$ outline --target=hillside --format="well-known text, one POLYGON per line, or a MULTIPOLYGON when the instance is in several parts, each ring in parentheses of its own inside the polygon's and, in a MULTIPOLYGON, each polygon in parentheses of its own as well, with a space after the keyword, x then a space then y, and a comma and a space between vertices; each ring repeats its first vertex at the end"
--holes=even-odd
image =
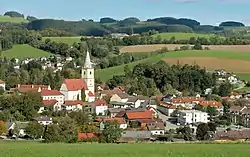
POLYGON ((26 45, 14 45, 12 49, 1 52, 2 57, 5 57, 10 59, 13 58, 23 59, 28 58, 37 58, 45 56, 50 56, 51 54, 47 52, 37 49, 25 44, 26 45))
MULTIPOLYGON (((198 51, 188 50, 190 51, 182 51, 170 52, 163 54, 162 54, 155 56, 142 60, 128 64, 129 67, 131 68, 136 65, 140 63, 151 63, 149 64, 155 63, 161 60, 164 60, 168 63, 168 59, 173 59, 169 63, 170 64, 176 64, 181 59, 183 64, 187 63, 192 64, 201 64, 201 66, 205 67, 210 70, 225 68, 225 70, 230 71, 236 73, 242 73, 246 74, 250 73, 250 69, 246 68, 250 66, 250 53, 241 52, 229 51, 222 51, 212 50, 208 51, 204 50, 198 51), (222 59, 216 62, 218 64, 213 64, 213 61, 217 59, 222 59), (184 61, 188 58, 186 57, 192 58, 188 60, 190 61, 184 61), (206 64, 202 63, 207 60, 206 64), (204 60, 201 63, 200 60, 204 60), (196 57, 198 58, 193 58, 196 57)), ((126 65, 121 65, 119 66, 113 67, 105 69, 97 70, 96 73, 97 77, 99 77, 102 81, 106 81, 111 78, 115 75, 120 75, 124 73, 124 66, 126 65)))
POLYGON ((167 39, 168 40, 172 38, 173 37, 175 37, 176 40, 188 40, 192 37, 199 38, 197 37, 202 37, 209 38, 216 35, 212 34, 208 34, 194 33, 158 33, 160 34, 156 34, 152 36, 155 37, 155 38, 159 36, 163 39, 167 39))
POLYGON ((47 39, 50 39, 52 41, 65 43, 71 45, 75 42, 78 43, 80 42, 81 36, 76 36, 74 37, 43 37, 42 39, 43 41, 47 39))
POLYGON ((16 17, 2 16, 0 14, 0 23, 3 22, 19 23, 26 23, 29 21, 23 18, 16 17))

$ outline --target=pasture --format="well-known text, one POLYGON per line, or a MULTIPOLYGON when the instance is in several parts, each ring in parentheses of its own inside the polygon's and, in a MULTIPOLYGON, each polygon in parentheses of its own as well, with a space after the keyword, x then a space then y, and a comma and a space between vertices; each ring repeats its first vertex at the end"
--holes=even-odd
POLYGON ((0 22, 4 22, 19 23, 25 23, 29 21, 23 18, 12 17, 6 16, 0 16, 0 22))
POLYGON ((77 43, 79 43, 81 38, 81 36, 74 36, 72 37, 45 37, 41 38, 44 40, 49 39, 51 39, 51 41, 60 42, 65 43, 71 45, 76 42, 77 43))
POLYGON ((26 44, 22 45, 14 45, 13 48, 5 51, 1 52, 1 57, 5 57, 10 59, 15 58, 21 59, 30 58, 36 58, 48 56, 51 56, 51 53, 34 48, 26 44))
MULTIPOLYGON (((154 56, 138 61, 130 63, 127 65, 131 68, 136 65, 140 63, 148 63, 150 64, 155 63, 161 60, 163 60, 170 64, 176 64, 179 60, 179 63, 186 64, 197 64, 210 70, 220 69, 224 67, 226 71, 237 73, 242 73, 245 75, 249 73, 250 73, 250 69, 248 68, 250 65, 250 53, 242 52, 228 51, 206 50, 194 51, 196 50, 190 50, 188 51, 174 51, 161 54, 154 56)), ((126 65, 119 65, 121 66, 117 66, 104 69, 97 70, 96 73, 97 77, 99 77, 102 81, 106 81, 111 78, 115 75, 120 75, 124 73, 124 66, 126 65)))
POLYGON ((64 144, 60 143, 46 144, 31 142, 0 142, 0 151, 1 157, 65 157, 239 157, 248 157, 250 153, 249 144, 93 144, 64 144))
POLYGON ((212 34, 207 34, 191 33, 179 33, 175 32, 177 33, 161 33, 153 35, 153 37, 155 37, 159 36, 163 39, 167 39, 168 40, 172 38, 174 36, 176 40, 188 40, 192 37, 196 37, 194 38, 201 37, 209 38, 216 35, 212 34))
MULTIPOLYGON (((127 53, 144 52, 150 52, 162 49, 163 48, 168 48, 168 50, 174 50, 176 48, 181 48, 179 47, 184 46, 186 45, 174 44, 154 44, 152 45, 143 45, 125 46, 120 48, 120 50, 122 53, 129 52, 127 53)), ((246 52, 250 52, 250 45, 206 45, 202 47, 208 47, 212 50, 226 50, 231 51, 246 52)), ((190 46, 192 46, 191 44, 190 46)))

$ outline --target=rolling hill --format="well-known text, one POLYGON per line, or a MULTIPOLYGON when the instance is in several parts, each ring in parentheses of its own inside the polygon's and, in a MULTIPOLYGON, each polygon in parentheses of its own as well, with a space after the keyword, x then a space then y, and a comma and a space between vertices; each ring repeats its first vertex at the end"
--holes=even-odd
POLYGON ((26 23, 29 21, 23 18, 12 17, 6 16, 0 16, 0 22, 4 22, 19 23, 26 23))
POLYGON ((5 57, 10 59, 13 58, 23 59, 28 58, 35 58, 47 56, 51 56, 51 53, 34 48, 26 44, 22 45, 14 45, 12 49, 1 52, 1 57, 5 57))
POLYGON ((192 33, 158 33, 160 34, 156 34, 152 36, 155 37, 159 36, 163 39, 167 39, 168 40, 172 38, 174 36, 176 40, 188 40, 192 37, 196 37, 194 38, 201 37, 209 38, 216 35, 212 34, 208 34, 192 33))

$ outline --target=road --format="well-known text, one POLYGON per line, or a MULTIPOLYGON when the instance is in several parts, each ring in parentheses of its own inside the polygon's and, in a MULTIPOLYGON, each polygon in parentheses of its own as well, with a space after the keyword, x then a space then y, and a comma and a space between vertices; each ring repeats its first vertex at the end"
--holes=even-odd
POLYGON ((181 127, 179 126, 174 124, 168 121, 169 118, 171 118, 165 115, 160 112, 158 112, 159 118, 163 120, 163 122, 166 122, 166 125, 165 130, 174 129, 181 127))

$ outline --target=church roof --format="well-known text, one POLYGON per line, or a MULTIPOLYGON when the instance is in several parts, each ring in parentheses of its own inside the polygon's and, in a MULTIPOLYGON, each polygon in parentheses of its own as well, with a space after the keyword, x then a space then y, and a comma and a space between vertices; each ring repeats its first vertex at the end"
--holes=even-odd
POLYGON ((90 55, 88 51, 86 53, 85 63, 84 64, 84 68, 89 69, 93 68, 92 65, 90 58, 90 55))
POLYGON ((82 90, 86 90, 88 89, 86 83, 84 79, 65 79, 64 82, 66 86, 68 91, 75 91, 80 90, 84 89, 82 90))

